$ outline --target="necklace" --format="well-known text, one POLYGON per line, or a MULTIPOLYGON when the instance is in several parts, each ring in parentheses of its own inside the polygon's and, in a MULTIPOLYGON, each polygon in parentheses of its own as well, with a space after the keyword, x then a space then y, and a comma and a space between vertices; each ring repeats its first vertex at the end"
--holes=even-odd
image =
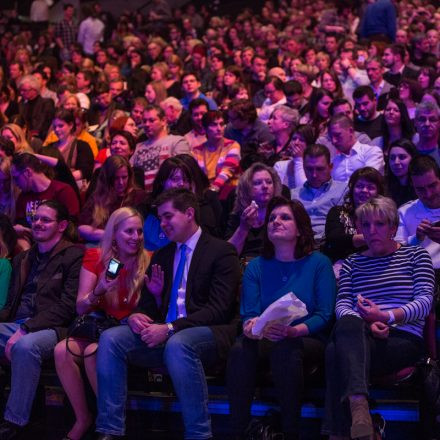
POLYGON ((281 273, 281 280, 283 283, 287 282, 292 272, 292 263, 294 262, 289 262, 286 264, 287 263, 282 263, 279 265, 279 269, 281 273))

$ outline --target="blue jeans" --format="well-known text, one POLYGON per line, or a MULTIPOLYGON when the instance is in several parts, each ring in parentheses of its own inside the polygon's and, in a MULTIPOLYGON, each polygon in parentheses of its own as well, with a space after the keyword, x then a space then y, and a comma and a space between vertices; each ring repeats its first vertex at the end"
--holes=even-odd
POLYGON ((175 334, 163 345, 153 348, 148 348, 138 335, 134 334, 128 326, 123 325, 106 330, 100 337, 97 359, 98 391, 98 415, 96 423, 98 432, 115 435, 125 435, 125 407, 127 395, 127 363, 153 368, 165 365, 171 377, 178 398, 181 404, 185 430, 185 438, 203 440, 212 437, 211 424, 208 409, 208 391, 203 366, 215 363, 218 359, 216 344, 212 331, 207 327, 200 327, 185 329, 175 334))
MULTIPOLYGON (((12 373, 11 382, 11 391, 7 403, 4 418, 9 421, 18 425, 22 426, 28 423, 36 390, 40 379, 41 367, 43 361, 52 357, 54 348, 58 340, 55 330, 49 329, 27 334, 17 341, 12 348, 11 353, 11 369, 12 373)), ((4 356, 5 347, 8 340, 16 331, 19 327, 19 323, 0 323, 0 357, 4 356)))

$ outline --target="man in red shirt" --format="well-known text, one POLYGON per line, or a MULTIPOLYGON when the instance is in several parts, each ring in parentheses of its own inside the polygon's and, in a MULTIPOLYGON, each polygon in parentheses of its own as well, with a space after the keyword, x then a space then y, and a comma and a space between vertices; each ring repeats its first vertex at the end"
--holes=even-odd
POLYGON ((79 200, 72 187, 65 183, 55 180, 49 179, 44 173, 44 165, 40 160, 30 153, 15 154, 12 161, 11 175, 15 183, 21 190, 16 202, 16 215, 14 227, 19 235, 24 238, 26 235, 31 233, 30 227, 32 218, 41 202, 48 200, 55 200, 66 206, 70 215, 72 220, 76 221, 79 214, 79 200))

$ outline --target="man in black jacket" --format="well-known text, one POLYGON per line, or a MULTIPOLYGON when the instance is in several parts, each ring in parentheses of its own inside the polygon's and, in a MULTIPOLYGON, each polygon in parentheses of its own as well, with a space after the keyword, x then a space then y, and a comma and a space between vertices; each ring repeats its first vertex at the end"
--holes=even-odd
POLYGON ((400 80, 403 78, 417 79, 418 72, 405 65, 405 47, 399 44, 395 44, 385 48, 382 58, 382 62, 384 66, 389 70, 383 74, 384 80, 391 84, 395 87, 398 87, 400 80))
POLYGON ((158 213, 163 230, 172 243, 156 252, 150 265, 149 286, 150 291, 143 295, 137 311, 128 318, 128 326, 121 326, 104 332, 100 338, 97 361, 98 385, 98 406, 97 431, 101 433, 100 440, 111 440, 125 434, 125 412, 127 363, 132 362, 150 367, 166 365, 181 405, 185 428, 185 439, 212 439, 210 419, 208 410, 207 387, 203 366, 214 364, 225 357, 236 335, 237 323, 235 319, 236 298, 240 274, 238 257, 233 246, 202 232, 199 226, 197 199, 193 193, 184 189, 175 189, 163 193, 157 200, 158 213))
POLYGON ((19 104, 19 114, 22 116, 26 123, 31 136, 36 137, 43 141, 46 137, 51 124, 54 117, 55 109, 53 100, 48 98, 43 98, 40 94, 41 86, 37 78, 32 75, 26 75, 19 80, 18 85, 22 100, 19 104))
POLYGON ((79 277, 83 254, 83 249, 75 245, 65 238, 69 227, 69 215, 66 207, 55 201, 45 201, 38 207, 32 219, 32 235, 36 244, 27 251, 22 252, 14 258, 12 276, 6 306, 0 312, 0 354, 11 362, 12 377, 11 388, 4 415, 4 420, 0 425, 0 440, 9 440, 17 437, 22 427, 28 423, 34 397, 40 374, 42 362, 52 356, 54 347, 58 341, 64 338, 66 329, 75 316, 75 306, 79 277))

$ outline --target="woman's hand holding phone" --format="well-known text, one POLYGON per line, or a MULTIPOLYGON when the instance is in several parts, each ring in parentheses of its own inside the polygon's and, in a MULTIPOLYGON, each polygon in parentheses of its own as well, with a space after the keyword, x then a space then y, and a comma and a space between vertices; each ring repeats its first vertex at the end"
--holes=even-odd
POLYGON ((109 279, 105 276, 100 276, 96 285, 93 291, 93 295, 96 297, 100 297, 104 295, 109 290, 116 286, 118 282, 117 278, 113 279, 109 279))

